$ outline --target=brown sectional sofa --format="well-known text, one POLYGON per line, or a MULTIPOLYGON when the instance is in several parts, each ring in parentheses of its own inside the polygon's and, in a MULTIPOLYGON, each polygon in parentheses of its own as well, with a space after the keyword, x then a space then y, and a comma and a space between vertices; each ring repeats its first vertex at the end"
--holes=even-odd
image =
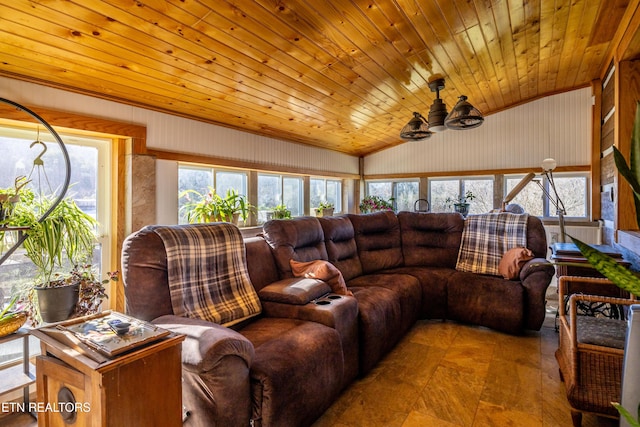
POLYGON ((420 318, 448 319, 488 327, 510 333, 520 333, 526 329, 539 330, 545 317, 545 293, 554 272, 552 265, 546 260, 546 238, 541 221, 533 216, 528 218, 527 245, 537 257, 524 265, 518 281, 457 271, 455 266, 465 220, 458 214, 380 212, 371 214, 320 218, 311 217, 270 221, 263 226, 263 236, 245 239, 248 273, 262 303, 262 315, 230 328, 173 315, 169 296, 165 250, 154 230, 157 226, 146 227, 128 237, 123 248, 123 272, 127 313, 162 325, 187 335, 183 348, 183 404, 192 414, 185 425, 246 426, 250 419, 255 426, 309 426, 339 395, 342 389, 359 375, 366 375, 420 318), (289 262, 292 258, 297 261, 328 260, 340 270, 353 296, 334 294, 326 283, 315 279, 293 277, 289 262))

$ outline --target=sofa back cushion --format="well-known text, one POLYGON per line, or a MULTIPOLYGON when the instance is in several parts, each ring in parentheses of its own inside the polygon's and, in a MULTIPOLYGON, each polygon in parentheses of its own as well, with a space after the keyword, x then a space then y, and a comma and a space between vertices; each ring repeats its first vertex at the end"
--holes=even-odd
POLYGON ((465 220, 457 213, 435 213, 399 212, 398 217, 402 239, 402 248, 405 266, 431 266, 455 268, 465 220))
POLYGON ((314 217, 299 217, 294 219, 282 220, 273 220, 269 221, 263 225, 263 230, 264 238, 272 249, 277 267, 281 278, 289 278, 293 277, 290 262, 291 259, 298 261, 328 260, 327 252, 325 247, 323 231, 318 219, 314 217))
POLYGON ((546 234, 542 221, 537 216, 528 215, 527 232, 527 248, 531 250, 536 258, 546 258, 548 249, 547 245, 546 234))
POLYGON ((369 214, 349 214, 348 216, 354 226, 355 237, 358 253, 362 267, 363 273, 370 273, 384 269, 398 267, 403 265, 403 257, 401 243, 400 229, 397 217, 395 213, 391 211, 383 211, 369 214))
POLYGON ((263 237, 250 237, 244 239, 246 251, 247 265, 249 276, 254 287, 257 291, 274 282, 278 281, 280 277, 271 248, 266 242, 263 237))
POLYGON ((141 320, 149 321, 161 316, 174 314, 171 302, 168 281, 166 250, 163 241, 154 231, 154 226, 148 226, 128 236, 123 243, 122 256, 122 274, 125 296, 125 312, 141 320))
POLYGON ((329 261, 337 267, 341 272, 345 281, 348 281, 353 278, 362 275, 362 266, 358 254, 353 225, 349 218, 345 216, 338 216, 336 217, 324 217, 318 218, 324 233, 325 244, 329 261))

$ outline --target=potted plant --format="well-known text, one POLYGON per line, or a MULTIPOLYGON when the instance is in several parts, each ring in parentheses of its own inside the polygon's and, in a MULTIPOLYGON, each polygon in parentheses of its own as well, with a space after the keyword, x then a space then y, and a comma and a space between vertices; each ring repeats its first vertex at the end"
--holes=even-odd
POLYGON ((467 191, 465 194, 457 199, 447 198, 445 201, 446 206, 449 208, 453 205, 454 210, 459 213, 466 218, 469 212, 470 201, 475 200, 475 195, 471 191, 467 191))
POLYGON ((334 204, 329 202, 325 202, 323 201, 318 204, 317 208, 314 209, 316 217, 325 217, 332 216, 334 212, 334 204))
MULTIPOLYGON (((27 227, 27 237, 23 243, 26 255, 35 265, 38 273, 35 279, 36 284, 29 292, 28 300, 33 302, 34 296, 32 292, 36 294, 40 318, 46 322, 53 322, 67 319, 73 312, 76 306, 81 284, 76 280, 70 280, 61 272, 70 267, 73 275, 75 266, 84 265, 91 260, 96 239, 95 231, 96 221, 78 207, 72 199, 64 198, 44 219, 40 219, 41 214, 53 207, 54 199, 49 197, 34 197, 31 193, 28 198, 17 204, 8 225, 12 226, 27 227)), ((33 306, 30 313, 35 314, 33 306)), ((31 319, 36 322, 37 317, 31 319)))
POLYGON ((25 193, 24 188, 30 182, 26 176, 20 176, 15 179, 14 187, 4 188, 0 188, 0 226, 7 222, 13 211, 15 206, 20 201, 22 193, 25 193))
POLYGON ((254 206, 248 203, 246 196, 240 194, 235 190, 228 190, 225 196, 224 200, 228 208, 227 212, 231 212, 234 219, 234 222, 237 226, 238 222, 238 219, 242 219, 243 223, 246 224, 248 219, 249 213, 255 210, 254 206))
POLYGON ((388 210, 393 210, 393 203, 392 205, 393 198, 388 201, 378 196, 365 196, 359 206, 360 211, 363 213, 367 213, 388 210))
MULTIPOLYGON (((587 261, 600 273, 620 288, 640 298, 640 277, 634 272, 620 265, 617 261, 595 248, 582 242, 575 238, 570 236, 587 261)), ((636 211, 636 225, 640 227, 640 100, 636 105, 636 114, 631 138, 630 163, 628 164, 617 147, 613 147, 615 164, 619 172, 632 189, 636 211)), ((631 426, 640 426, 640 402, 638 406, 638 412, 631 413, 627 408, 623 408, 618 402, 612 404, 631 426)))
POLYGON ((291 219, 291 212, 287 207, 287 206, 283 204, 279 204, 271 211, 267 213, 267 220, 274 219, 291 219))
POLYGON ((209 187, 208 193, 204 194, 192 189, 186 190, 181 193, 179 197, 185 197, 187 202, 181 209, 186 211, 186 218, 189 223, 203 223, 221 221, 230 222, 237 225, 240 218, 246 223, 250 211, 253 210, 253 206, 249 204, 244 195, 240 195, 236 190, 228 190, 224 197, 220 196, 213 187, 209 187))

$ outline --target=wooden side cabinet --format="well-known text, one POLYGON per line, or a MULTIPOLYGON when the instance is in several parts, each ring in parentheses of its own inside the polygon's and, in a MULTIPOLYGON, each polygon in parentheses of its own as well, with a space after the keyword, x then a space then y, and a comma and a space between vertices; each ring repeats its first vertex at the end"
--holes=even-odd
POLYGON ((159 341, 110 360, 98 362, 44 334, 35 332, 36 336, 41 340, 42 354, 36 358, 38 427, 72 427, 161 426, 182 426, 181 372, 181 346, 184 336, 171 335, 159 341))

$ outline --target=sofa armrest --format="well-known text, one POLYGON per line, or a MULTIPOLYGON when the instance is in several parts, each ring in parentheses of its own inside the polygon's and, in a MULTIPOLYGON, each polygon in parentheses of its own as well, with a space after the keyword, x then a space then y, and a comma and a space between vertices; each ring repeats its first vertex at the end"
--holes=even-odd
POLYGON ((259 297, 262 302, 271 302, 296 305, 304 305, 332 291, 326 282, 316 279, 298 277, 300 278, 290 278, 277 281, 262 288, 258 293, 259 297))
POLYGON ((235 331, 207 321, 170 315, 166 315, 154 319, 153 323, 186 336, 182 346, 183 367, 182 371, 183 385, 182 399, 184 408, 190 414, 184 426, 225 426, 248 425, 251 416, 250 367, 254 358, 254 348, 250 341, 235 331))
POLYGON ((336 330, 340 336, 344 360, 344 369, 345 385, 357 377, 359 370, 358 357, 359 353, 358 320, 358 304, 355 297, 328 293, 305 304, 289 304, 280 302, 262 301, 263 314, 268 317, 298 319, 322 324, 336 330))
POLYGON ((520 279, 525 291, 526 298, 525 302, 524 325, 524 329, 535 330, 540 330, 546 314, 546 292, 548 287, 555 272, 554 266, 547 260, 543 258, 535 258, 526 262, 520 273, 520 279))
POLYGON ((555 273, 555 269, 552 263, 546 259, 542 258, 533 258, 525 263, 522 268, 519 276, 520 280, 524 282, 528 276, 535 273, 540 271, 544 272, 552 277, 555 273))
POLYGON ((171 315, 165 315, 153 320, 153 323, 172 331, 186 336, 182 349, 182 362, 192 366, 199 371, 209 371, 223 358, 229 356, 236 356, 242 359, 249 367, 254 357, 254 348, 250 341, 236 331, 208 321, 171 315))

